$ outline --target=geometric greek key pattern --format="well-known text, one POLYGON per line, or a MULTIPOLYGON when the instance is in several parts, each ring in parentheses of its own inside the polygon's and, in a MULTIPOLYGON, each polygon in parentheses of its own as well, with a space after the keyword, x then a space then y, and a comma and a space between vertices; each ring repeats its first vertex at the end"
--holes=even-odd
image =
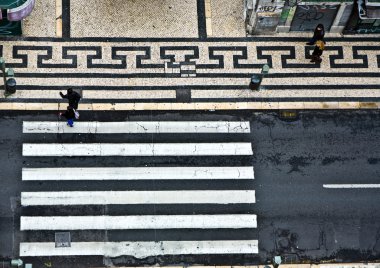
POLYGON ((320 64, 310 63, 313 46, 306 46, 303 38, 290 38, 260 37, 262 38, 210 39, 203 41, 196 39, 160 39, 156 40, 142 39, 110 39, 94 38, 72 39, 65 41, 58 39, 27 38, 23 40, 15 40, 4 39, 0 45, 0 56, 5 57, 7 68, 14 68, 20 92, 12 98, 27 101, 39 101, 37 89, 44 90, 43 95, 47 102, 57 101, 57 91, 69 86, 85 90, 84 102, 145 102, 149 99, 164 103, 181 102, 291 101, 380 101, 380 47, 376 38, 336 38, 326 39, 327 43, 320 64), (263 93, 249 91, 250 78, 255 74, 260 73, 263 64, 268 64, 271 69, 262 82, 263 93), (102 101, 95 91, 102 91, 102 101), (36 90, 28 94, 24 90, 36 90))
MULTIPOLYGON (((93 42, 44 42, 44 46, 37 42, 18 41, 14 42, 8 41, 0 44, 0 56, 5 57, 7 61, 7 66, 29 72, 41 73, 47 71, 51 73, 91 73, 138 74, 166 74, 168 69, 180 69, 181 65, 190 63, 195 66, 197 73, 207 73, 211 71, 217 71, 217 73, 230 73, 241 74, 253 69, 260 69, 263 64, 267 64, 275 71, 284 71, 309 72, 320 72, 329 69, 348 69, 355 68, 355 72, 367 71, 371 69, 377 72, 380 68, 380 46, 375 42, 368 42, 364 46, 362 41, 352 42, 329 42, 324 52, 322 64, 315 64, 309 62, 313 46, 305 46, 304 42, 294 42, 290 45, 277 42, 205 42, 194 42, 190 44, 186 42, 113 42, 103 43, 93 42)), ((174 73, 177 77, 180 73, 174 73)))

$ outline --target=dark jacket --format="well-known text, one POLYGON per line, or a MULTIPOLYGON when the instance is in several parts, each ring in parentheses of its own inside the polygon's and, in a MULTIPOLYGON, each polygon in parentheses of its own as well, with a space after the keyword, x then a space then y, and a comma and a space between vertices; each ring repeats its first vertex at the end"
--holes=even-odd
POLYGON ((323 40, 325 33, 323 25, 318 25, 315 29, 313 38, 316 40, 323 40), (319 28, 321 29, 318 29, 319 28))
POLYGON ((74 109, 78 109, 78 104, 81 98, 81 95, 78 93, 74 91, 70 94, 67 94, 65 95, 60 92, 61 97, 64 98, 68 99, 69 103, 69 106, 73 107, 74 109))
POLYGON ((312 54, 312 56, 320 57, 322 55, 323 51, 324 50, 322 50, 317 46, 316 45, 312 54))
POLYGON ((73 109, 67 109, 64 113, 60 114, 68 120, 69 119, 75 119, 75 114, 73 109))

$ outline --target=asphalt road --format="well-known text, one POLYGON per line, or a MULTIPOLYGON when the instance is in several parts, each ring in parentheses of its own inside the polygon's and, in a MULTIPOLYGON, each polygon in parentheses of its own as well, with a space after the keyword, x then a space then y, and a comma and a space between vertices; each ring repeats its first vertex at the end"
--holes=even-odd
MULTIPOLYGON (((141 260, 133 260, 129 258, 117 258, 112 260, 115 264, 125 262, 132 264, 171 264, 175 263, 232 264, 263 263, 269 260, 275 255, 281 255, 286 262, 333 260, 346 262, 375 260, 380 258, 380 188, 344 189, 323 188, 327 184, 380 184, 380 111, 343 112, 320 112, 302 112, 296 121, 281 121, 276 113, 251 113, 233 112, 177 113, 99 113, 83 112, 81 120, 117 121, 122 120, 141 121, 162 120, 250 120, 252 133, 227 139, 221 135, 188 135, 181 137, 174 135, 132 135, 124 142, 146 142, 153 138, 155 142, 184 142, 195 141, 210 142, 247 141, 252 142, 254 157, 204 157, 196 160, 183 157, 143 158, 131 158, 115 157, 108 159, 81 159, 81 166, 92 166, 94 162, 106 164, 121 165, 126 162, 130 165, 169 165, 173 163, 185 165, 196 165, 198 160, 207 165, 225 166, 229 164, 254 165, 255 179, 253 184, 236 184, 228 180, 221 185, 199 184, 195 186, 190 183, 180 185, 187 189, 256 189, 256 205, 234 206, 231 210, 251 211, 257 215, 258 230, 243 230, 216 231, 207 234, 201 230, 184 232, 108 232, 108 238, 121 240, 125 237, 149 241, 153 235, 158 239, 169 238, 196 239, 235 235, 237 239, 251 237, 259 240, 259 255, 253 255, 153 257, 141 260)), ((38 140, 52 142, 56 139, 62 142, 96 142, 100 139, 93 135, 60 135, 46 136, 42 134, 22 135, 22 121, 33 120, 56 120, 56 115, 46 112, 32 115, 20 112, 1 112, 0 117, 1 130, 0 135, 1 186, 0 191, 0 256, 7 259, 17 253, 19 240, 36 240, 35 235, 18 232, 20 211, 19 200, 21 191, 40 190, 59 190, 59 186, 52 183, 26 183, 21 181, 21 167, 56 166, 57 161, 64 161, 66 166, 75 165, 75 159, 66 158, 62 160, 42 157, 37 159, 23 158, 21 154, 22 143, 38 140)), ((97 185, 77 182, 66 187, 77 188, 96 189, 97 185)), ((160 206, 162 213, 178 213, 184 207, 160 206)), ((102 142, 120 142, 122 135, 111 135, 100 138, 102 142)), ((195 206, 185 207, 186 213, 201 213, 203 208, 195 206)), ((161 189, 176 189, 177 184, 163 182, 157 187, 161 189)), ((104 233, 83 234, 88 239, 103 239, 104 233)), ((137 190, 147 186, 132 182, 125 188, 137 190)), ((30 215, 55 212, 36 211, 25 209, 22 215, 30 215)), ((109 208, 116 215, 126 212, 117 207, 109 208)), ((150 208, 141 206, 138 212, 148 214, 150 208)), ((118 183, 110 183, 106 188, 113 189, 120 187, 118 183)), ((87 259, 88 263, 102 262, 102 258, 87 259)), ((215 205, 206 209, 215 211, 223 209, 215 205)), ((51 237, 54 233, 43 233, 39 237, 51 237)), ((67 263, 72 257, 55 261, 67 263)), ((94 208, 94 214, 99 213, 103 208, 94 208)), ((135 213, 132 207, 128 213, 135 213)))

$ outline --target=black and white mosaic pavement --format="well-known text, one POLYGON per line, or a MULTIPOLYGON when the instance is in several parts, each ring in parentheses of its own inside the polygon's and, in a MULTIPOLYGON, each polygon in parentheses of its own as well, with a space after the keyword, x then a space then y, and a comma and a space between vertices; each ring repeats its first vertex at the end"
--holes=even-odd
MULTIPOLYGON (((118 90, 122 91, 149 90, 161 90, 164 94, 168 90, 181 90, 180 97, 170 100, 175 102, 234 101, 340 101, 380 101, 380 46, 377 38, 328 38, 321 65, 310 62, 313 46, 306 46, 304 38, 288 38, 262 37, 264 38, 207 39, 203 41, 196 39, 130 39, 84 38, 65 41, 58 39, 27 38, 22 40, 3 39, 0 45, 0 55, 6 59, 7 67, 15 70, 19 90, 58 90, 70 86, 90 91, 118 90), (259 72, 264 64, 270 65, 270 72, 264 79, 262 85, 264 89, 259 92, 250 92, 249 85, 251 76, 259 72)), ((135 102, 134 98, 126 99, 118 98, 116 102, 135 102)), ((153 100, 168 102, 167 98, 153 100)), ((97 100, 87 99, 88 102, 99 101, 98 97, 97 100)), ((42 94, 38 101, 45 98, 42 94)), ((27 100, 34 101, 34 97, 27 100)))

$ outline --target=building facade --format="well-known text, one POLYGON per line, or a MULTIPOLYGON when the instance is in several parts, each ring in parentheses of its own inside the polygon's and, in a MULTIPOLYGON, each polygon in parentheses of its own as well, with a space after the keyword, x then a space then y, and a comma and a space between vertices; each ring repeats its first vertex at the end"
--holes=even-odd
POLYGON ((359 33, 380 33, 380 0, 347 0, 315 1, 309 0, 305 1, 301 0, 246 0, 246 20, 247 32, 254 35, 261 34, 270 34, 290 32, 308 32, 313 31, 318 24, 323 24, 325 28, 326 32, 337 33, 348 33, 352 34, 359 33))

